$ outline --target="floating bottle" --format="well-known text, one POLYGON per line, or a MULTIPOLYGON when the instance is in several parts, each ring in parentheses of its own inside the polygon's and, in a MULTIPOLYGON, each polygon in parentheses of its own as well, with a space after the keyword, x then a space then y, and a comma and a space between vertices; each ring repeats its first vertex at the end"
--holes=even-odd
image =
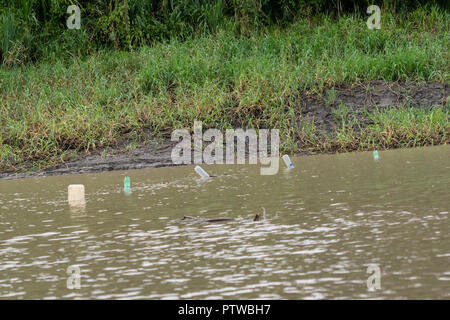
POLYGON ((377 150, 374 150, 373 153, 373 158, 374 160, 378 160, 379 158, 379 154, 377 150))
POLYGON ((127 177, 124 177, 124 192, 126 193, 130 193, 131 191, 130 181, 130 177, 129 176, 125 176, 127 177))
POLYGON ((196 166, 194 170, 195 170, 197 174, 198 174, 204 179, 208 178, 210 177, 208 173, 199 166, 196 166))
POLYGON ((80 184, 75 184, 73 185, 69 185, 68 188, 68 202, 70 206, 72 206, 81 207, 85 205, 85 190, 84 185, 80 184))
POLYGON ((292 162, 291 161, 289 156, 287 155, 283 155, 282 158, 284 161, 284 162, 288 168, 292 168, 294 167, 292 162))

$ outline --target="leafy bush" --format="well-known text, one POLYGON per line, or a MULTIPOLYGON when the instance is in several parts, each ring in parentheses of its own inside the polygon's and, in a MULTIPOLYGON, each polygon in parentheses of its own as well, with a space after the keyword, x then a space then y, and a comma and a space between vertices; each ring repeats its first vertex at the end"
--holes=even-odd
MULTIPOLYGON (((34 61, 42 57, 56 57, 86 54, 104 47, 119 49, 132 49, 142 45, 174 38, 182 40, 199 34, 212 33, 220 29, 230 30, 237 35, 247 36, 251 33, 272 25, 287 25, 301 17, 312 16, 323 13, 333 17, 338 17, 346 13, 356 12, 363 15, 368 5, 376 2, 386 9, 402 13, 424 5, 422 0, 385 0, 381 1, 363 0, 358 1, 348 0, 242 0, 163 0, 159 1, 141 0, 0 0, 0 57, 3 64, 12 64, 29 60, 34 61), (75 4, 81 8, 82 30, 68 30, 66 26, 67 6, 75 4)), ((429 1, 448 10, 448 1, 442 0, 429 1)), ((383 46, 374 42, 375 47, 383 46)))

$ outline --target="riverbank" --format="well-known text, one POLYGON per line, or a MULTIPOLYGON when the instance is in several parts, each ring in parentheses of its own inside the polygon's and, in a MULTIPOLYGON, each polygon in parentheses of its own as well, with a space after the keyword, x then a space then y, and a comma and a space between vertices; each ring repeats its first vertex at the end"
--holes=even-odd
MULTIPOLYGON (((396 148, 428 146, 450 143, 450 128, 448 116, 449 110, 450 85, 435 82, 429 83, 387 83, 380 80, 354 85, 345 84, 324 90, 322 95, 317 94, 299 97, 302 105, 301 112, 297 115, 298 123, 294 129, 296 136, 295 144, 297 151, 293 153, 299 155, 369 150, 376 148, 381 150, 396 148), (329 98, 332 91, 333 99, 329 98)), ((43 169, 27 170, 27 164, 15 171, 0 173, 0 179, 14 179, 38 176, 46 176, 150 168, 172 166, 171 153, 174 144, 167 135, 159 140, 146 139, 139 143, 124 139, 114 148, 102 149, 92 152, 78 153, 74 159, 65 163, 43 169)))
POLYGON ((204 128, 264 128, 280 130, 281 153, 297 154, 397 148, 449 143, 450 13, 436 8, 415 10, 401 20, 388 13, 383 14, 381 30, 368 30, 365 17, 347 15, 336 20, 325 15, 302 19, 283 28, 273 27, 245 36, 237 36, 225 30, 180 41, 175 39, 129 52, 101 51, 86 57, 68 57, 8 68, 0 67, 0 177, 18 177, 25 172, 36 174, 59 174, 170 165, 170 134, 175 129, 192 127, 195 120, 202 121, 204 128))

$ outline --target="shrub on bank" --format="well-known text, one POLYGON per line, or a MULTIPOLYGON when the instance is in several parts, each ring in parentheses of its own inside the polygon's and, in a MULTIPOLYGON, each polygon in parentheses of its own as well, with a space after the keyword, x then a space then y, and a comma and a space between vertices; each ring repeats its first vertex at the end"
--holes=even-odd
MULTIPOLYGON (((336 18, 347 13, 354 13, 365 16, 367 5, 377 2, 366 0, 357 1, 343 0, 330 1, 326 0, 221 0, 214 1, 206 0, 164 0, 160 1, 142 0, 98 0, 94 1, 82 0, 0 0, 0 62, 7 66, 20 64, 44 58, 50 58, 78 56, 89 54, 101 48, 130 49, 174 38, 181 40, 201 34, 214 33, 220 30, 226 30, 238 36, 246 36, 270 26, 290 24, 303 17, 312 17, 318 14, 325 14, 336 18), (81 8, 82 22, 82 29, 75 32, 66 28, 67 6, 75 4, 81 8)), ((396 13, 400 16, 421 6, 438 5, 443 9, 448 9, 448 1, 440 0, 426 2, 415 0, 385 0, 378 3, 386 10, 396 13)))

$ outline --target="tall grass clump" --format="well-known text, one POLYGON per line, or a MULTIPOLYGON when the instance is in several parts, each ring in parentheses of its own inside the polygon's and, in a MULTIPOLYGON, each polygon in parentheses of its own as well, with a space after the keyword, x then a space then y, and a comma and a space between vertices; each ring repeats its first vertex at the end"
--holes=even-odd
POLYGON ((371 113, 367 113, 370 125, 364 125, 357 119, 354 116, 349 109, 344 107, 338 112, 339 126, 337 131, 324 139, 326 143, 324 148, 312 148, 318 151, 338 151, 361 150, 386 149, 410 147, 431 146, 450 142, 449 108, 443 107, 435 107, 428 109, 413 108, 406 105, 394 108, 378 109, 371 113))
POLYGON ((12 12, 9 10, 0 16, 0 62, 7 66, 23 62, 25 59, 26 54, 25 51, 26 50, 25 45, 22 41, 23 40, 21 32, 20 22, 12 12))

